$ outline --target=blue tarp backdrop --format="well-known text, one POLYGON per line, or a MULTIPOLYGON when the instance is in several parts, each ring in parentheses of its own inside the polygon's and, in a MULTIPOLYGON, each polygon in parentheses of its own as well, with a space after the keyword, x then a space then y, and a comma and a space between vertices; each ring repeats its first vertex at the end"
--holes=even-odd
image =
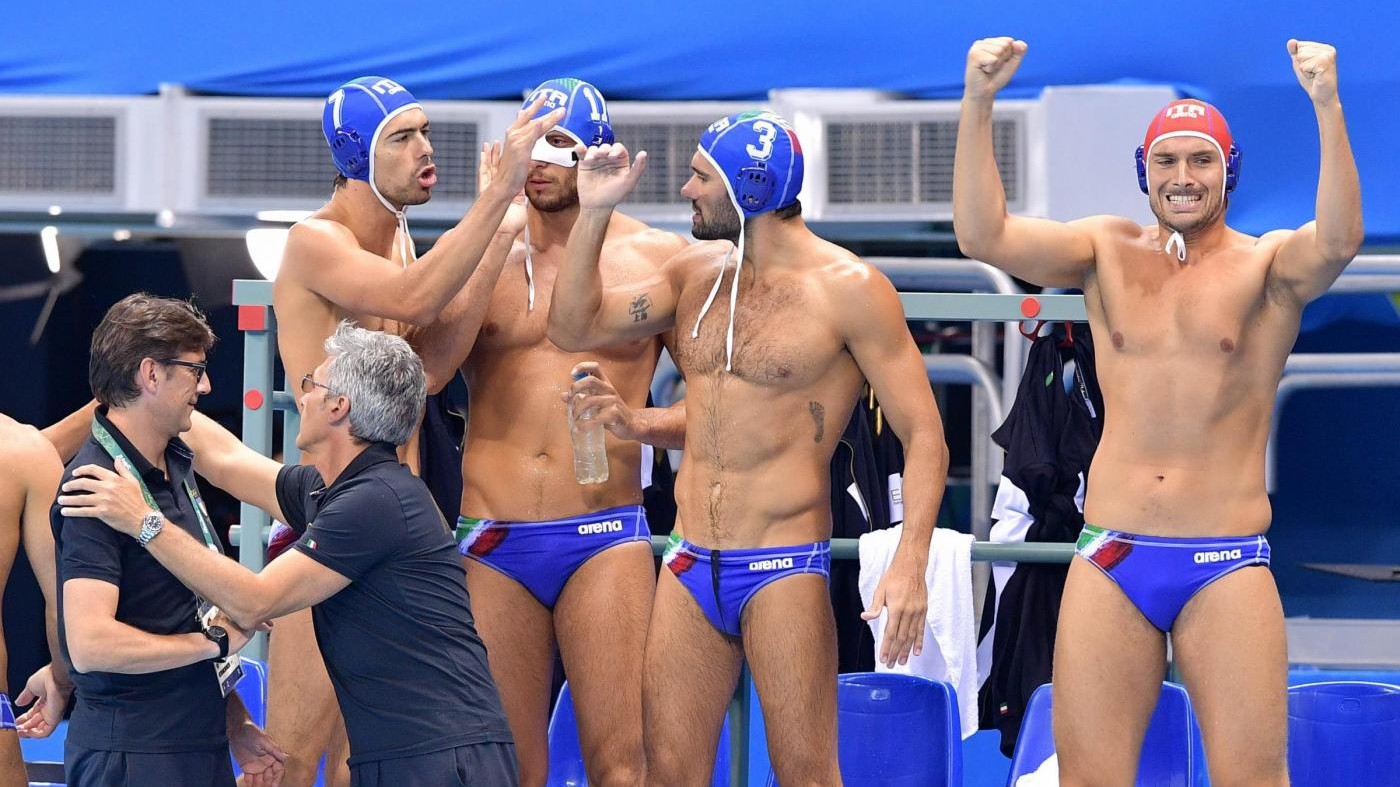
POLYGON ((1295 226, 1312 217, 1317 161, 1316 129, 1307 99, 1293 75, 1284 45, 1289 37, 1326 41, 1339 47, 1342 94, 1363 179, 1367 230, 1371 243, 1400 241, 1400 162, 1390 128, 1400 106, 1400 2, 1303 2, 1299 0, 1212 3, 1048 2, 860 2, 821 0, 715 0, 708 2, 628 0, 610 3, 512 3, 325 0, 173 3, 153 0, 61 0, 12 7, 0 33, 0 92, 40 94, 149 94, 165 81, 212 94, 321 97, 347 78, 370 73, 392 76, 426 99, 505 99, 551 76, 574 75, 595 82, 611 99, 762 99, 772 87, 857 87, 882 89, 928 99, 960 96, 966 50, 975 37, 1005 34, 1024 38, 1032 47, 1009 93, 1030 96, 1045 85, 1132 82, 1164 83, 1222 107, 1245 154, 1242 183, 1231 206, 1231 224, 1250 232, 1295 226))

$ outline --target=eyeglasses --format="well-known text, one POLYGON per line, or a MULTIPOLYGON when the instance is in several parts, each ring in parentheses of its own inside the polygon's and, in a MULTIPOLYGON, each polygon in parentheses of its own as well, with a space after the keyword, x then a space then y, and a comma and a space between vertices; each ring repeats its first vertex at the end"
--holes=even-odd
POLYGON ((194 370, 196 384, 200 383, 207 371, 207 362, 200 362, 190 361, 179 359, 170 358, 166 359, 159 359, 158 362, 162 364, 181 366, 194 370))
POLYGON ((301 377, 300 386, 302 393, 311 393, 315 387, 323 388, 331 395, 337 393, 331 389, 328 385, 317 382, 313 379, 313 374, 309 373, 301 377))

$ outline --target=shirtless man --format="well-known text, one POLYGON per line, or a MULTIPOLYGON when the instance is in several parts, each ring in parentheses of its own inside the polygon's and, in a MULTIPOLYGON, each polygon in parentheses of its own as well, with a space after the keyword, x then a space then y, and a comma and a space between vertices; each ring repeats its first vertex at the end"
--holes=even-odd
POLYGON ((548 336, 572 352, 617 345, 677 328, 674 356, 687 382, 685 457, 676 482, 677 522, 657 587, 647 642, 643 695, 649 784, 709 784, 721 723, 745 658, 750 665, 767 725, 769 750, 775 773, 784 784, 839 784, 836 750, 836 642, 828 589, 830 521, 829 462, 865 379, 872 385, 907 453, 906 516, 902 540, 867 617, 887 606, 890 620, 878 657, 888 665, 920 651, 927 601, 924 577, 931 535, 946 476, 947 455, 939 416, 919 353, 906 326, 897 292, 876 268, 809 232, 800 216, 801 148, 787 123, 769 112, 748 112, 719 119, 704 132, 682 195, 694 203, 693 234, 704 242, 685 248, 647 280, 608 288, 598 266, 616 206, 633 187, 645 166, 644 152, 632 163, 621 144, 582 150, 578 181, 580 209, 555 286, 548 336))
MULTIPOLYGON (((36 707, 16 721, 7 688, 0 682, 0 787, 24 787, 28 783, 16 731, 33 738, 48 735, 60 719, 73 688, 57 642, 54 544, 47 516, 64 469, 54 448, 38 430, 0 414, 0 589, 5 585, 21 542, 32 566, 45 602, 45 618, 49 649, 55 660, 31 677, 28 688, 14 699, 21 706, 39 699, 36 707)), ((0 677, 8 673, 8 653, 0 640, 0 677)))
MULTIPOLYGON (((549 767, 547 732, 554 649, 557 643, 570 684, 589 783, 597 785, 642 785, 644 758, 641 721, 641 668, 655 572, 641 493, 642 441, 679 449, 684 431, 684 410, 643 409, 662 345, 661 336, 638 337, 585 355, 561 350, 545 336, 553 287, 569 234, 579 214, 575 145, 596 146, 614 140, 603 96, 589 83, 567 78, 545 81, 526 100, 527 106, 545 99, 537 114, 563 107, 565 115, 535 147, 525 191, 529 206, 511 209, 502 231, 525 233, 507 258, 489 256, 436 325, 415 337, 433 392, 461 368, 470 388, 471 410, 462 469, 464 484, 459 531, 474 611, 515 738, 522 786, 544 785, 549 767), (605 408, 609 473, 603 484, 578 484, 564 399, 572 394, 576 413, 605 408)), ((616 213, 606 229, 601 275, 611 285, 646 279, 687 243, 676 235, 653 230, 636 220, 616 213)), ((645 318, 648 304, 635 303, 636 313, 645 318)))
MULTIPOLYGON (((414 97, 394 80, 367 76, 345 84, 327 98, 322 125, 339 176, 331 200, 315 214, 291 228, 273 292, 280 358, 288 379, 298 379, 325 360, 324 343, 344 318, 366 328, 403 334, 409 324, 428 325, 463 286, 485 254, 505 255, 513 238, 500 238, 496 232, 513 195, 523 186, 532 145, 559 116, 532 119, 533 112, 522 112, 505 136, 497 180, 484 189, 462 221, 441 236, 431 251, 416 260, 404 213, 405 207, 426 202, 436 181, 428 119, 414 97)), ((289 752, 285 782, 290 787, 307 787, 314 781, 318 761, 334 736, 335 745, 327 760, 344 784, 347 745, 335 697, 315 643, 310 611, 304 610, 277 622, 275 635, 270 638, 268 730, 289 752)), ((416 446, 412 440, 401 455, 416 467, 416 446)), ((276 545, 284 548, 296 539, 283 536, 276 545)))
POLYGON ((1064 223, 1008 215, 992 147, 992 100, 1020 65, 1027 44, 1006 37, 976 41, 968 56, 955 166, 955 230, 963 252, 1042 286, 1081 287, 1099 355, 1098 368, 1107 413, 1104 432, 1089 477, 1085 529, 1065 587, 1056 646, 1054 722, 1061 784, 1132 785, 1148 723, 1164 676, 1167 633, 1203 730, 1213 785, 1286 784, 1286 660, 1283 616, 1264 537, 1272 515, 1264 484, 1264 455, 1276 389, 1305 304, 1325 292, 1356 253, 1363 238, 1359 185, 1337 93, 1335 49, 1322 43, 1287 42, 1297 79, 1311 98, 1320 129, 1321 162, 1315 222, 1254 238, 1227 227, 1223 216, 1239 174, 1239 157, 1222 114, 1199 101, 1173 101, 1152 120, 1137 158, 1139 179, 1158 222, 1144 227, 1120 217, 1100 216, 1064 223))

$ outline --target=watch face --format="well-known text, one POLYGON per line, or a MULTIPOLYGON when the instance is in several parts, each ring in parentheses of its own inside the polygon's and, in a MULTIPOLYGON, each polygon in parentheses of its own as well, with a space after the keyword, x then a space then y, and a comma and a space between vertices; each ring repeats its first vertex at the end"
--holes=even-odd
POLYGON ((214 639, 221 639, 227 636, 225 629, 220 626, 215 625, 213 626, 209 626, 206 630, 209 636, 214 639))

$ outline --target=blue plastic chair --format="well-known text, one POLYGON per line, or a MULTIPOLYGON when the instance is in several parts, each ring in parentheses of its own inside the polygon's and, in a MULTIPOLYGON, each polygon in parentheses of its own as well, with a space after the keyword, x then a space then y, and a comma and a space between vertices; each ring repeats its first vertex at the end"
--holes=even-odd
MULTIPOLYGON (((963 782, 961 725, 956 693, 950 684, 918 676, 892 673, 853 673, 839 675, 837 688, 838 760, 844 784, 856 787, 863 785, 897 787, 961 787, 963 782)), ((768 785, 779 784, 770 766, 768 785)))
POLYGON ((1293 686, 1288 691, 1289 740, 1288 745, 1288 764, 1292 783, 1312 787, 1348 786, 1383 783, 1379 779, 1390 779, 1386 784, 1400 783, 1400 686, 1360 681, 1332 681, 1293 686))
MULTIPOLYGON (((561 690, 548 727, 549 759, 549 771, 546 784, 550 787, 584 787, 588 784, 578 732, 578 727, 569 685, 566 680, 561 690)), ((726 716, 721 731, 712 781, 713 787, 727 787, 729 782, 730 724, 726 716)))
POLYGON ((68 720, 63 720, 56 726, 55 731, 46 738, 38 739, 20 738, 20 746, 23 759, 28 763, 43 762, 55 762, 62 763, 64 756, 64 746, 68 724, 68 720))
POLYGON ((259 726, 266 728, 267 687, 267 668, 265 663, 245 656, 242 660, 244 674, 237 684, 236 689, 251 719, 259 726))
MULTIPOLYGON (((1201 733, 1185 689, 1178 684, 1164 681, 1161 694, 1146 733, 1135 783, 1138 787, 1196 787, 1209 783, 1201 733)), ((1007 783, 1011 787, 1018 778, 1034 771, 1055 752, 1052 723, 1052 684, 1044 684, 1033 693, 1022 722, 1007 783)))

